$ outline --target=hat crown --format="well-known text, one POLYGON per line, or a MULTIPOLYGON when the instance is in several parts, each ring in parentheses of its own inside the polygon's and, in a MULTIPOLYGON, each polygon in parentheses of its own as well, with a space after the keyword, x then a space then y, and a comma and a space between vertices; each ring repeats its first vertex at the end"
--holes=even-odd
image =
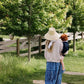
POLYGON ((56 31, 55 28, 51 27, 50 29, 49 27, 49 31, 45 34, 44 38, 45 36, 45 39, 50 40, 55 40, 59 39, 59 35, 56 31))
POLYGON ((55 28, 49 28, 48 34, 49 33, 50 35, 54 35, 55 33, 55 28))

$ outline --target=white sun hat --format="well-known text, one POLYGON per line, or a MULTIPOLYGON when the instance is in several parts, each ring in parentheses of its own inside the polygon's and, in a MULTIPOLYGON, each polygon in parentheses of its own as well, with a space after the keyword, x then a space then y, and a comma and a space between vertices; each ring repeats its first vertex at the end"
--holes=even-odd
POLYGON ((55 40, 59 39, 59 35, 56 31, 55 28, 52 27, 48 29, 50 30, 45 34, 44 38, 48 40, 55 40))

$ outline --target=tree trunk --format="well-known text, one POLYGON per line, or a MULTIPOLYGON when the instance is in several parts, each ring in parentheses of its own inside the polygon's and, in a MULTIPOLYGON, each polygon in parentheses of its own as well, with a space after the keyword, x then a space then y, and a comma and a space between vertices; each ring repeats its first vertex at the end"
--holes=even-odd
POLYGON ((20 51, 19 40, 18 38, 16 41, 17 46, 16 47, 16 52, 19 57, 20 51))
POLYGON ((83 35, 84 33, 82 32, 81 33, 81 37, 83 41, 83 35))
POLYGON ((73 52, 77 51, 76 50, 76 41, 75 36, 76 32, 73 32, 73 52))
POLYGON ((28 61, 31 61, 31 36, 26 37, 28 38, 28 61))
POLYGON ((42 39, 40 35, 39 38, 39 55, 41 52, 41 48, 42 50, 41 45, 41 41, 42 39))
POLYGON ((28 5, 29 11, 29 15, 30 17, 28 19, 28 27, 29 25, 28 30, 29 32, 27 38, 28 36, 28 61, 31 61, 31 24, 32 26, 31 17, 32 16, 31 9, 31 2, 29 6, 28 5))

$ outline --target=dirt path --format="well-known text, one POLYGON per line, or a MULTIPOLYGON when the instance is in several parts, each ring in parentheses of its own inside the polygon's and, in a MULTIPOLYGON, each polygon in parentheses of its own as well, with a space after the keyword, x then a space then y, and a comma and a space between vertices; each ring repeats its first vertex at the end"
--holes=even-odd
POLYGON ((77 72, 73 72, 65 71, 64 74, 73 75, 84 75, 84 73, 77 72))
MULTIPOLYGON (((45 81, 43 80, 33 80, 33 84, 45 84, 45 81)), ((66 83, 61 83, 64 84, 68 84, 66 83)))
MULTIPOLYGON (((76 72, 71 72, 68 71, 64 72, 64 74, 73 75, 84 75, 84 73, 76 72)), ((43 80, 33 80, 33 84, 45 84, 45 81, 43 80)), ((62 84, 66 84, 68 83, 63 83, 62 81, 62 84)))

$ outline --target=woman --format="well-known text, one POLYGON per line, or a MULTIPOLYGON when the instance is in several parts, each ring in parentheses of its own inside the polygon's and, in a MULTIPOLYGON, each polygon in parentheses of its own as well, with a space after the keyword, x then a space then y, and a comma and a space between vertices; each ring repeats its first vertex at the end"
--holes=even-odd
POLYGON ((45 80, 45 84, 61 84, 62 76, 62 67, 60 62, 61 56, 61 52, 63 48, 63 45, 61 39, 59 39, 59 35, 58 34, 55 30, 55 28, 49 28, 49 30, 47 34, 44 35, 46 36, 44 36, 46 40, 45 49, 45 54, 44 54, 47 61, 46 66, 45 80))

